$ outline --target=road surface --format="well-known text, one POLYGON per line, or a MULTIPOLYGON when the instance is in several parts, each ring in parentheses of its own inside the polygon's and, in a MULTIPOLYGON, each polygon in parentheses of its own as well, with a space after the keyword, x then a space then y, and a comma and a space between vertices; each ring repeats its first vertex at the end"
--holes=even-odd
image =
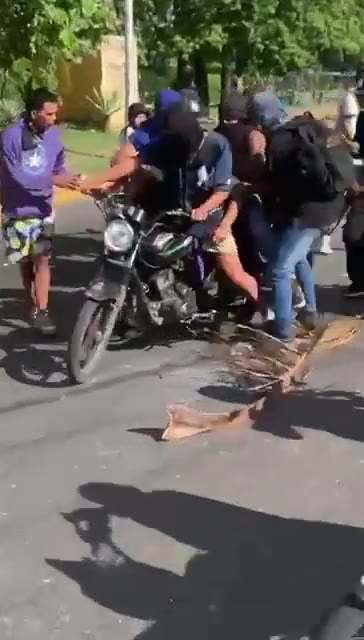
MULTIPOLYGON (((355 579, 364 565, 364 514, 361 508, 364 473, 364 410, 363 337, 320 360, 310 377, 308 388, 300 388, 283 399, 274 414, 264 416, 253 431, 206 435, 178 443, 159 444, 152 436, 166 423, 166 407, 172 402, 187 402, 211 411, 239 406, 240 394, 222 384, 219 371, 207 361, 196 362, 202 345, 190 342, 143 351, 133 349, 106 354, 99 381, 93 387, 71 388, 66 375, 65 342, 37 343, 22 320, 18 278, 12 266, 0 271, 2 293, 0 331, 3 360, 0 375, 0 636, 2 640, 202 640, 229 638, 267 640, 305 631, 327 605, 334 603, 355 579)), ((97 230, 101 225, 97 214, 88 203, 61 209, 57 224, 54 311, 65 339, 80 301, 78 290, 88 281, 97 247, 97 230)), ((345 283, 344 255, 340 246, 333 256, 317 260, 321 307, 327 311, 338 309, 338 283, 345 283)))

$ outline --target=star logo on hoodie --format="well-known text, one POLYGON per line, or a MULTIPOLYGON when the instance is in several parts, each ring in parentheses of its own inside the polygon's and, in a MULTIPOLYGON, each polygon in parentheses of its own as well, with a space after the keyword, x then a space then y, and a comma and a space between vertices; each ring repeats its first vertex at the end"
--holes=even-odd
POLYGON ((23 168, 26 172, 35 175, 43 174, 46 168, 47 164, 46 154, 43 145, 39 145, 34 149, 23 151, 22 158, 22 162, 23 168))

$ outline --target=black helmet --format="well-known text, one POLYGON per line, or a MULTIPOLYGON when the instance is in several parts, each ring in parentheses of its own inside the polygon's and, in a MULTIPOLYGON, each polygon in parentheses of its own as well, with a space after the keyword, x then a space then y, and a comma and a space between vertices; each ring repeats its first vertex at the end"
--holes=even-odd
POLYGON ((239 121, 245 120, 247 118, 247 114, 248 98, 239 93, 235 93, 225 98, 226 99, 222 102, 221 109, 221 119, 226 122, 239 121))

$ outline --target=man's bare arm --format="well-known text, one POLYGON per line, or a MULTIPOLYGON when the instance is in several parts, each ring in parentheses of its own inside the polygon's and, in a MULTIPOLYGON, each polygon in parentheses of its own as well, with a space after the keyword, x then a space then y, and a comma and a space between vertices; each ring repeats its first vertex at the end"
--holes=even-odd
POLYGON ((88 191, 96 189, 100 189, 107 183, 114 183, 132 174, 138 166, 139 162, 137 153, 133 145, 129 144, 125 144, 113 158, 113 166, 100 173, 85 179, 80 186, 83 191, 88 191))
POLYGON ((213 209, 221 207, 224 202, 225 202, 231 193, 228 191, 216 191, 199 207, 192 211, 192 219, 198 221, 202 221, 206 219, 208 215, 213 209))

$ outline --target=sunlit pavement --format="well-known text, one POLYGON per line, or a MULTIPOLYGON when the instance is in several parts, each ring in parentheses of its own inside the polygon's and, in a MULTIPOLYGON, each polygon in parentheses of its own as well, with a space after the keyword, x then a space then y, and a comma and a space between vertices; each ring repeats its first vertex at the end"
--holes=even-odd
MULTIPOLYGON (((76 291, 86 284, 98 246, 97 231, 102 225, 96 210, 82 202, 60 210, 57 222, 56 263, 52 309, 60 325, 61 340, 51 343, 37 343, 23 319, 17 274, 12 267, 1 268, 2 304, 1 322, 0 421, 0 638, 18 640, 167 640, 239 638, 261 640, 305 631, 326 606, 336 602, 363 569, 364 517, 361 509, 364 466, 363 337, 322 358, 312 372, 306 388, 299 388, 285 397, 275 411, 262 417, 254 430, 202 436, 177 443, 162 444, 154 439, 156 430, 166 425, 168 405, 177 401, 213 411, 239 406, 240 393, 225 389, 213 364, 197 358, 203 346, 196 342, 108 352, 97 383, 91 388, 70 388, 65 357, 66 341, 81 295, 76 291)), ((346 285, 344 254, 337 241, 334 255, 317 259, 316 270, 322 311, 360 312, 361 302, 349 310, 342 302, 337 284, 346 285)))

